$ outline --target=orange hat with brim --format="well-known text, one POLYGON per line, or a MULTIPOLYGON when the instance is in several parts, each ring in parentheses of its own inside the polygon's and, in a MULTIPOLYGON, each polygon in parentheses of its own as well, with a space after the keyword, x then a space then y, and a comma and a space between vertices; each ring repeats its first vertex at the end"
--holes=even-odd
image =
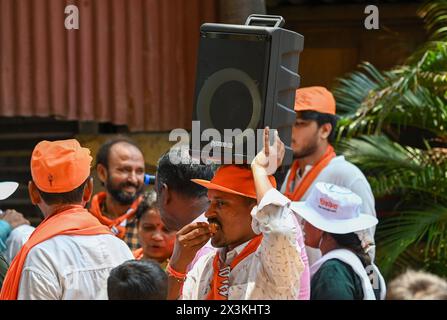
POLYGON ((317 86, 302 88, 296 90, 294 110, 297 112, 302 111, 315 111, 320 113, 324 113, 334 115, 336 114, 336 103, 332 93, 325 88, 317 86))
MULTIPOLYGON (((256 199, 256 191, 252 171, 248 167, 235 165, 224 165, 219 168, 211 181, 199 179, 192 179, 190 180, 208 189, 221 191, 228 193, 256 199)), ((269 176, 269 180, 276 189, 276 181, 273 176, 269 176)))
POLYGON ((33 151, 31 159, 31 172, 32 178, 39 190, 49 193, 63 193, 72 191, 81 185, 90 175, 90 167, 92 159, 89 149, 81 147, 78 141, 74 139, 49 142, 51 141, 42 141, 37 144, 33 151))

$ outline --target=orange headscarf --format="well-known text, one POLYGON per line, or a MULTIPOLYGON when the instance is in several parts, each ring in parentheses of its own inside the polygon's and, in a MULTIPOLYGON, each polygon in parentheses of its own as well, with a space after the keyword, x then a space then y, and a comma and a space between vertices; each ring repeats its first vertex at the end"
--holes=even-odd
POLYGON ((142 196, 138 197, 132 204, 126 213, 115 219, 111 219, 103 215, 101 209, 101 204, 105 201, 107 194, 104 192, 100 192, 93 197, 91 202, 91 206, 89 210, 93 216, 94 216, 104 225, 108 226, 117 237, 124 240, 126 228, 120 225, 124 220, 131 219, 135 216, 138 206, 142 200, 142 196))
POLYGON ((31 249, 38 244, 44 241, 59 235, 88 235, 111 234, 110 230, 104 226, 85 209, 80 205, 71 205, 61 212, 56 213, 48 217, 38 226, 13 260, 4 280, 0 295, 0 300, 13 300, 17 299, 19 286, 23 268, 28 254, 31 249))

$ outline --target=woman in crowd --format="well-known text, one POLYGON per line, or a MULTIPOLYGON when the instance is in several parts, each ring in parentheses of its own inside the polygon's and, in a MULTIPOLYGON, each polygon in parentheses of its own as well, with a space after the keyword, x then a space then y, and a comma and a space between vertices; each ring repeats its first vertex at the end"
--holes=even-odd
POLYGON ((134 255, 136 260, 147 259, 152 259, 160 263, 163 269, 166 267, 168 260, 172 254, 175 242, 176 232, 167 229, 162 222, 159 211, 156 207, 156 192, 152 191, 146 193, 136 212, 137 224, 139 240, 142 247, 134 251, 134 255))
POLYGON ((308 198, 305 202, 293 202, 290 207, 304 219, 304 235, 306 245, 321 250, 323 256, 311 266, 311 300, 375 300, 384 299, 386 291, 384 280, 376 266, 372 263, 368 253, 369 244, 362 242, 356 232, 368 229, 376 225, 378 221, 375 217, 360 213, 362 201, 360 197, 348 189, 327 183, 317 183, 308 198))

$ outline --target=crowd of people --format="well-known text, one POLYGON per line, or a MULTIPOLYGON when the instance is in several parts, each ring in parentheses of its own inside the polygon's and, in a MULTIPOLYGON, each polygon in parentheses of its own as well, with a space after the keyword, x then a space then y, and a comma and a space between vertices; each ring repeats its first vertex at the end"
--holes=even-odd
MULTIPOLYGON (((31 202, 39 208, 45 219, 35 228, 22 214, 10 208, 0 215, 0 299, 179 299, 190 300, 265 299, 316 300, 447 299, 447 285, 444 279, 431 275, 410 270, 387 286, 374 260, 375 252, 374 234, 377 223, 374 197, 368 181, 360 170, 341 155, 337 156, 332 145, 337 121, 335 100, 330 92, 321 86, 297 89, 295 104, 297 116, 292 132, 293 163, 282 185, 277 185, 274 175, 284 156, 284 145, 276 132, 264 129, 264 146, 250 165, 218 165, 198 163, 180 149, 170 149, 159 158, 153 191, 144 185, 145 163, 142 151, 130 138, 120 137, 106 142, 98 149, 95 165, 89 149, 81 146, 77 140, 43 141, 36 145, 31 156, 31 180, 27 186, 31 202), (92 166, 104 190, 93 195, 92 166), (275 143, 269 143, 271 134, 275 143)), ((18 186, 14 183, 4 181, 0 186, 0 201, 10 196, 18 186)))

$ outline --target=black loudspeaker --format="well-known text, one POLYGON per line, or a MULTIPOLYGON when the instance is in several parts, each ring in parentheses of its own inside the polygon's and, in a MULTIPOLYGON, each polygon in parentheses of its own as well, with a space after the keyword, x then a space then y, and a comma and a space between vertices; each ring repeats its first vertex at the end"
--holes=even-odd
POLYGON ((300 78, 298 74, 299 55, 303 49, 304 37, 298 33, 283 29, 284 19, 279 16, 250 15, 244 25, 214 24, 204 23, 200 29, 200 36, 193 117, 193 128, 190 143, 190 150, 193 158, 199 158, 203 161, 211 160, 220 163, 250 163, 255 155, 262 147, 262 129, 266 126, 277 130, 286 147, 286 152, 283 164, 288 166, 292 161, 293 155, 290 147, 291 139, 291 130, 296 118, 294 110, 295 91, 299 85, 300 78), (197 131, 200 123, 200 137, 197 131))

